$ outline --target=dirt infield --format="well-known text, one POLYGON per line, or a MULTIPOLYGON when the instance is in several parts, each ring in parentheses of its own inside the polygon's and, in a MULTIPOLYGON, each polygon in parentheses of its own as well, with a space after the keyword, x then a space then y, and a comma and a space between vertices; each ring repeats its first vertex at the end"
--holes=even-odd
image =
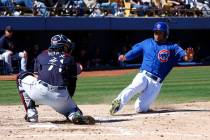
POLYGON ((128 105, 120 112, 115 116, 110 116, 108 112, 110 106, 106 105, 81 105, 80 107, 84 112, 86 114, 94 116, 97 121, 96 125, 89 126, 85 125, 74 125, 66 121, 64 117, 47 106, 41 106, 38 108, 39 114, 39 123, 28 123, 23 120, 24 112, 23 106, 0 106, 1 119, 0 120, 0 139, 3 140, 15 139, 22 140, 33 140, 37 139, 50 140, 71 140, 129 140, 169 140, 210 140, 210 102, 197 102, 193 103, 160 106, 156 105, 152 108, 156 111, 144 114, 135 114, 132 105, 128 105))

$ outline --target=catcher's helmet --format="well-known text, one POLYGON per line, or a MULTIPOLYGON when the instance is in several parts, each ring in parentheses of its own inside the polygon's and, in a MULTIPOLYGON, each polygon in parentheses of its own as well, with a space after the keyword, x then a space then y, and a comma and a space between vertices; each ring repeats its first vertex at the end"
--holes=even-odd
POLYGON ((49 48, 50 50, 54 50, 57 51, 55 50, 61 51, 68 52, 72 50, 73 48, 73 46, 71 40, 65 36, 61 34, 57 35, 54 35, 51 39, 51 46, 49 48))
POLYGON ((160 31, 165 33, 167 39, 169 35, 169 27, 167 23, 163 22, 158 22, 154 25, 153 30, 154 31, 160 31))

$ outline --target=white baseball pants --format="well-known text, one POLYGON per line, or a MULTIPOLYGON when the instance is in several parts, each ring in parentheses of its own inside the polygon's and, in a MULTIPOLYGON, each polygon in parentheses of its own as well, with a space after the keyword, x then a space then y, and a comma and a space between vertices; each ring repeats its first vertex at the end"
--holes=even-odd
POLYGON ((121 92, 116 99, 120 99, 121 100, 120 109, 126 104, 128 103, 128 102, 134 95, 139 94, 139 95, 135 102, 135 108, 136 112, 146 112, 148 111, 150 106, 155 100, 159 94, 162 84, 156 81, 155 81, 149 77, 144 73, 139 72, 135 77, 130 85, 127 87, 122 91, 121 92))
POLYGON ((67 116, 72 112, 75 112, 76 105, 69 95, 67 89, 59 90, 50 89, 47 87, 46 87, 39 83, 40 81, 36 78, 30 75, 21 80, 21 90, 23 89, 30 98, 34 101, 36 105, 41 105, 41 104, 50 106, 54 109, 59 113, 64 115, 67 116))

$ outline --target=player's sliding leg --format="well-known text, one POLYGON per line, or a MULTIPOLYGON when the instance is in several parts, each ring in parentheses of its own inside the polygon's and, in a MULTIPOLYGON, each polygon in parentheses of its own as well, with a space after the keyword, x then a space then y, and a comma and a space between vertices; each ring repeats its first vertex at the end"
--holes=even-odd
POLYGON ((143 74, 142 73, 138 73, 133 80, 131 84, 127 87, 119 94, 117 98, 112 101, 112 105, 110 109, 110 114, 112 115, 119 111, 125 104, 127 104, 128 101, 137 94, 142 92, 147 86, 147 80, 143 74))

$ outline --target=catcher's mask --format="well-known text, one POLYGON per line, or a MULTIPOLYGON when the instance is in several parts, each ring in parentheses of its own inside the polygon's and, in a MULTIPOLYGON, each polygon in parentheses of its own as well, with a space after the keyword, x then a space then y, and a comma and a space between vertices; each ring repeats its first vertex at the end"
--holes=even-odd
POLYGON ((70 39, 65 36, 61 34, 57 35, 54 35, 51 39, 51 46, 47 49, 50 51, 56 51, 61 52, 70 53, 74 47, 74 46, 71 41, 70 39))

